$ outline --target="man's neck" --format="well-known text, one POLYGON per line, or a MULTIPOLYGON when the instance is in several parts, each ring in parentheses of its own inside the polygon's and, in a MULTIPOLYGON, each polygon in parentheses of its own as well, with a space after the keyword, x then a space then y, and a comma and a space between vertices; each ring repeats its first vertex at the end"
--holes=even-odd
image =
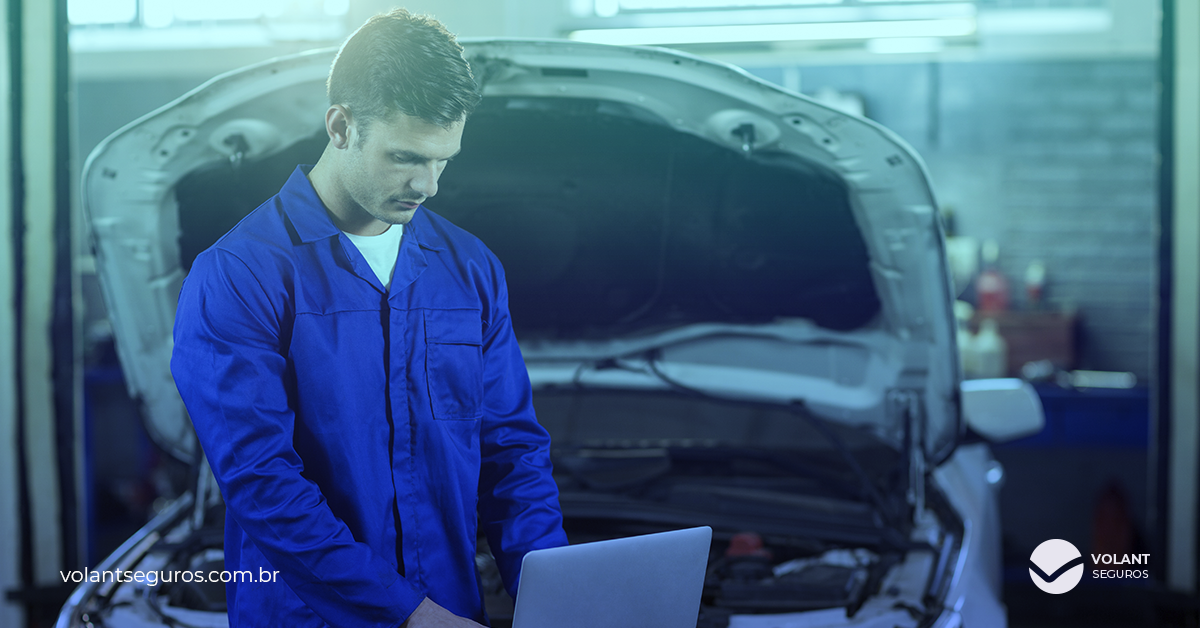
POLYGON ((380 234, 386 231, 390 225, 371 216, 364 211, 352 212, 354 202, 338 182, 334 173, 336 166, 332 163, 334 156, 330 154, 332 147, 327 146, 321 157, 308 173, 308 178, 331 220, 338 229, 347 233, 367 236, 380 234))

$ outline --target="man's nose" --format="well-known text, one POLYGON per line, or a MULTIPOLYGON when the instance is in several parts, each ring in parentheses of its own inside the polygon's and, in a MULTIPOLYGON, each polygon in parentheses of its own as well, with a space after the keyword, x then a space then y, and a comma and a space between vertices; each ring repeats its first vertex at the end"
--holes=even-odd
POLYGON ((440 170, 434 162, 421 167, 418 172, 411 181, 410 185, 414 191, 428 198, 434 196, 438 190, 438 179, 440 174, 440 170))

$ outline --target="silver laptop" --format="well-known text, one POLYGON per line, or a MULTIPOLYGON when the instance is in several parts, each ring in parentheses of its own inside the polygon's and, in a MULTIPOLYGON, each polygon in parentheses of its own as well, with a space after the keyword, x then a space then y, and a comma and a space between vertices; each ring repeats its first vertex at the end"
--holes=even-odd
POLYGON ((712 533, 711 527, 703 527, 533 551, 524 557, 512 628, 695 628, 697 620, 712 533))

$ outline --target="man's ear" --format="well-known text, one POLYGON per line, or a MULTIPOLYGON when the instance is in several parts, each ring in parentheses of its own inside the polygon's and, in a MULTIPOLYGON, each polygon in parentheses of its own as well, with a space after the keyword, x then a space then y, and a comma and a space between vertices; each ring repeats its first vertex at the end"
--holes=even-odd
POLYGON ((331 142, 335 148, 342 149, 347 149, 350 145, 350 129, 352 125, 351 114, 344 106, 335 104, 328 109, 325 118, 326 129, 331 142))

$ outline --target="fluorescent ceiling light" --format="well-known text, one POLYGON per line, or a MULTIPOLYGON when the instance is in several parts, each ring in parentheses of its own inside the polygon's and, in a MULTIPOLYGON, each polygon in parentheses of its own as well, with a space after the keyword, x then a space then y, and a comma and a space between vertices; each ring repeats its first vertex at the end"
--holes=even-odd
POLYGON ((350 4, 350 0, 324 0, 323 7, 325 14, 329 16, 338 16, 345 15, 349 12, 350 4))
POLYGON ((140 28, 86 29, 73 30, 69 37, 69 45, 73 52, 97 52, 134 51, 140 54, 157 51, 216 49, 220 48, 237 49, 265 47, 274 43, 270 34, 263 26, 255 24, 241 24, 216 27, 188 26, 175 26, 168 28, 140 28))
POLYGON ((142 7, 142 24, 147 27, 152 28, 164 28, 171 25, 174 20, 174 8, 172 4, 159 0, 156 1, 146 0, 142 7))
POLYGON ((783 6, 788 6, 822 4, 840 4, 843 0, 619 0, 620 9, 626 11, 669 10, 704 9, 750 7, 783 6))
POLYGON ((594 14, 594 0, 568 0, 569 11, 572 16, 579 17, 587 17, 594 14))
POLYGON ((898 37, 896 38, 878 38, 867 41, 866 47, 869 52, 880 54, 932 53, 939 52, 945 48, 945 40, 937 37, 898 37))
POLYGON ((971 35, 976 31, 974 18, 953 18, 934 20, 910 20, 855 22, 740 25, 642 28, 586 29, 571 32, 568 37, 577 41, 624 45, 663 45, 792 41, 847 40, 904 37, 957 37, 971 35))
POLYGON ((265 12, 264 2, 256 2, 244 0, 205 0, 201 2, 169 2, 175 21, 238 20, 252 20, 261 17, 265 12))
MULTIPOLYGON (((624 13, 619 15, 617 20, 592 19, 575 23, 565 30, 612 28, 650 28, 692 26, 716 26, 821 23, 939 20, 955 18, 974 18, 978 12, 974 3, 948 2, 942 3, 911 5, 813 5, 802 7, 780 8, 776 7, 719 9, 691 11, 657 11, 624 13)), ((598 7, 600 2, 610 1, 613 5, 611 9, 619 12, 618 0, 598 0, 594 5, 598 7)))
POLYGON ((1065 33, 1106 32, 1112 28, 1112 13, 1106 8, 1076 8, 1067 9, 988 10, 980 12, 978 16, 979 30, 988 34, 1042 34, 1065 33))
POLYGON ((612 17, 617 15, 620 10, 620 4, 618 0, 595 0, 594 10, 596 15, 600 17, 612 17))
POLYGON ((137 0, 69 0, 68 5, 68 18, 71 24, 102 23, 126 23, 131 22, 137 17, 137 0))

